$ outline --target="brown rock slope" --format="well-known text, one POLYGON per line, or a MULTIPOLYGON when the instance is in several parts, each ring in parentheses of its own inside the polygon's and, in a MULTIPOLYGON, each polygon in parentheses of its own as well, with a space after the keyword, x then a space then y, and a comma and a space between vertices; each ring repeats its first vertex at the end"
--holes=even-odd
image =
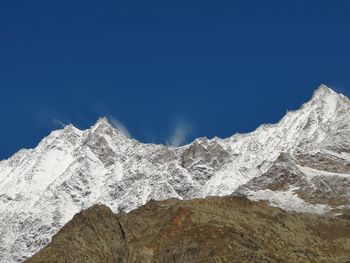
POLYGON ((123 232, 120 226, 117 218, 108 207, 100 205, 95 205, 87 209, 82 211, 74 216, 72 220, 67 223, 57 234, 53 236, 51 243, 27 262, 48 262, 53 263, 57 262, 77 263, 108 262, 126 262, 127 256, 127 248, 123 232))
POLYGON ((51 244, 27 261, 31 263, 42 262, 294 262, 350 262, 350 214, 347 210, 341 216, 301 214, 287 212, 280 209, 271 207, 262 202, 253 202, 241 197, 211 197, 203 199, 184 201, 172 199, 160 202, 152 201, 136 210, 126 214, 113 215, 109 209, 101 205, 96 205, 78 214, 54 236, 51 244))

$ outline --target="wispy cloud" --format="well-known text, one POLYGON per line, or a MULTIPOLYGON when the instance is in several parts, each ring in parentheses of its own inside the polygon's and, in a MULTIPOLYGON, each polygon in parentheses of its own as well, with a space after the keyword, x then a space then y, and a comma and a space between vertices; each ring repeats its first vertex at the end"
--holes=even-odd
POLYGON ((173 132, 172 133, 168 141, 167 140, 167 145, 174 147, 177 147, 182 145, 187 142, 186 141, 188 135, 192 130, 192 126, 187 122, 183 120, 178 120, 180 121, 177 121, 173 132))
POLYGON ((58 119, 56 118, 53 119, 52 120, 52 124, 56 126, 59 126, 63 128, 67 125, 58 119))
POLYGON ((126 127, 125 125, 115 118, 111 116, 108 117, 108 118, 111 124, 117 129, 125 136, 128 138, 131 138, 131 134, 130 133, 126 127))

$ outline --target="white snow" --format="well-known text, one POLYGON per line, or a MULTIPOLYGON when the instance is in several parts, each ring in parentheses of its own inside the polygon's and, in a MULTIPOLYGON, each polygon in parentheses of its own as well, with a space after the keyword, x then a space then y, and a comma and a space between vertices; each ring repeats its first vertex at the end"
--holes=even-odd
POLYGON ((323 214, 327 212, 331 211, 331 207, 321 204, 310 204, 306 202, 302 199, 295 193, 299 188, 291 188, 285 191, 273 191, 269 189, 255 191, 251 191, 248 195, 249 199, 257 201, 260 200, 268 200, 271 206, 279 207, 285 210, 289 211, 293 211, 305 213, 312 213, 323 214))
POLYGON ((313 177, 320 176, 336 176, 341 177, 350 178, 350 174, 337 173, 324 171, 323 170, 319 170, 308 167, 298 165, 299 170, 304 174, 305 174, 308 179, 312 179, 313 177))

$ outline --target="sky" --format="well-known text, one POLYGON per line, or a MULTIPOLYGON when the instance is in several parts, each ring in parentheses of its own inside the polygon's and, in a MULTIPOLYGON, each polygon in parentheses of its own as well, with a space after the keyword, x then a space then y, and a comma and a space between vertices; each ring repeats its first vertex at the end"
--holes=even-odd
POLYGON ((350 95, 350 1, 268 1, 88 1, 1 1, 0 9, 0 159, 7 158, 20 149, 33 147, 52 131, 70 123, 83 130, 93 125, 100 116, 105 116, 138 141, 179 145, 190 142, 197 137, 228 137, 237 132, 250 132, 262 123, 275 123, 289 110, 297 109, 312 96, 313 91, 322 83, 346 95, 350 95))

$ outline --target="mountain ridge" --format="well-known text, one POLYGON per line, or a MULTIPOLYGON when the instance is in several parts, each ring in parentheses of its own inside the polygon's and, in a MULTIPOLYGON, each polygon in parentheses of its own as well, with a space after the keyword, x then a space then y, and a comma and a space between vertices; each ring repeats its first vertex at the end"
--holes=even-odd
POLYGON ((267 206, 265 202, 253 202, 243 197, 206 197, 208 198, 182 201, 175 199, 160 201, 152 200, 132 212, 114 215, 110 209, 103 205, 95 205, 76 214, 53 238, 51 243, 27 261, 27 263, 64 262, 89 262, 93 263, 104 262, 264 262, 318 262, 331 263, 349 262, 350 242, 349 210, 342 216, 335 217, 331 216, 287 212, 281 209, 267 206))
MULTIPOLYGON (((350 103, 348 98, 322 85, 314 93, 310 101, 303 104, 299 110, 289 112, 276 124, 262 125, 252 132, 244 134, 237 134, 225 139, 215 138, 211 139, 199 138, 187 145, 180 147, 168 147, 164 145, 146 144, 128 138, 110 124, 106 118, 101 118, 89 129, 82 131, 70 125, 60 130, 53 131, 33 149, 20 151, 11 158, 0 162, 0 261, 11 262, 21 262, 47 244, 52 236, 79 211, 96 203, 108 205, 115 213, 133 210, 151 199, 162 200, 169 198, 190 199, 214 195, 221 196, 235 194, 247 195, 255 200, 266 199, 276 206, 275 198, 280 198, 283 203, 276 205, 288 210, 303 212, 321 212, 314 207, 321 204, 309 201, 316 200, 317 191, 311 191, 315 196, 303 196, 301 191, 316 186, 326 193, 321 184, 326 175, 322 169, 327 169, 339 163, 347 163, 350 155, 350 103), (305 180, 311 176, 297 167, 293 178, 298 178, 298 183, 286 179, 287 187, 274 191, 283 178, 278 176, 270 171, 280 171, 275 167, 282 167, 290 163, 279 163, 280 153, 286 153, 294 157, 304 153, 303 159, 312 161, 299 161, 307 167, 322 159, 329 161, 320 168, 321 176, 313 176, 311 180, 305 180), (256 187, 256 180, 263 175, 275 185, 256 187), (241 187, 247 185, 244 191, 241 187)), ((338 203, 348 205, 348 196, 335 196, 321 213, 342 209, 332 205, 338 203)), ((344 190, 350 189, 348 170, 343 170, 344 190)), ((329 186, 331 190, 336 190, 334 185, 325 185, 325 189, 329 186)), ((334 176, 339 177, 339 173, 332 171, 334 176)))
MULTIPOLYGON (((179 148, 187 146, 191 144, 195 141, 199 139, 206 139, 210 140, 217 139, 223 140, 228 139, 234 136, 243 135, 253 132, 261 127, 267 126, 274 125, 278 124, 279 120, 277 123, 265 123, 258 125, 256 129, 251 131, 245 132, 237 132, 230 136, 225 138, 217 137, 219 136, 214 136, 213 138, 209 138, 205 136, 199 137, 194 139, 193 141, 181 146, 173 146, 161 143, 143 142, 134 138, 128 138, 143 144, 156 145, 161 145, 174 148, 179 148)), ((58 129, 51 132, 43 139, 39 141, 38 146, 41 141, 50 136, 49 134, 68 129, 69 130, 73 130, 82 132, 90 129, 102 123, 112 127, 116 130, 123 136, 127 138, 127 136, 123 135, 122 131, 120 130, 110 122, 108 118, 104 116, 100 116, 94 124, 89 128, 84 130, 78 128, 72 124, 66 124, 62 129, 58 129)), ((325 94, 335 94, 349 101, 348 97, 341 93, 337 93, 326 85, 322 83, 313 93, 310 101, 303 103, 299 109, 293 110, 287 110, 287 113, 292 113, 299 110, 304 107, 304 105, 310 102, 316 97, 322 96, 325 94)), ((32 150, 34 148, 22 148, 15 152, 10 156, 1 160, 0 162, 9 160, 19 153, 32 150)), ((286 116, 285 114, 280 121, 286 116)))

